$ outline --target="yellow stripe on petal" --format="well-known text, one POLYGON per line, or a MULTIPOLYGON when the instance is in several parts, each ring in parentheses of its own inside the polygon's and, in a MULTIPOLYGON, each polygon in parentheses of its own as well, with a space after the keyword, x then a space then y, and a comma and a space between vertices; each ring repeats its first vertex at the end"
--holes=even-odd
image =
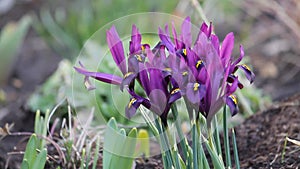
POLYGON ((128 108, 130 108, 137 100, 138 99, 132 98, 128 104, 128 108))
POLYGON ((200 68, 198 67, 200 66, 204 63, 203 62, 202 60, 198 60, 196 64, 196 68, 200 68))
POLYGON ((135 55, 136 59, 140 62, 142 62, 143 61, 141 55, 135 55))
POLYGON ((189 72, 185 71, 181 74, 184 76, 188 75, 188 73, 189 72))
POLYGON ((236 106, 238 104, 237 99, 234 95, 231 95, 229 96, 230 98, 234 103, 236 106))
POLYGON ((180 91, 180 89, 178 88, 174 88, 176 89, 172 90, 171 95, 176 93, 180 91))
POLYGON ((172 70, 173 69, 167 67, 163 69, 166 71, 171 72, 172 70))
POLYGON ((245 64, 240 65, 249 71, 251 71, 251 69, 245 64))
POLYGON ((199 83, 194 83, 193 88, 194 91, 197 91, 200 85, 199 83))
POLYGON ((131 75, 132 73, 133 75, 133 72, 129 72, 124 75, 124 79, 131 75))
POLYGON ((187 56, 187 50, 185 49, 183 49, 183 52, 184 56, 187 56))

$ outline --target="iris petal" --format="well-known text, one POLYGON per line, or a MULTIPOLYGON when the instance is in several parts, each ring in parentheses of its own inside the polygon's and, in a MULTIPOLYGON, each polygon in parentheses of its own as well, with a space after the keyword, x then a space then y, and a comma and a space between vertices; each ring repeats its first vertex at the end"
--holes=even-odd
POLYGON ((244 72, 246 76, 246 77, 250 82, 251 83, 254 81, 255 77, 255 75, 247 65, 243 64, 244 65, 239 65, 238 68, 241 68, 244 72))
POLYGON ((144 101, 141 99, 139 99, 132 97, 126 107, 125 111, 126 117, 130 119, 131 117, 135 115, 137 110, 142 103, 144 101))
POLYGON ((110 74, 103 73, 97 72, 92 72, 88 71, 83 68, 74 67, 74 68, 77 72, 86 76, 87 77, 91 77, 95 79, 103 82, 112 84, 116 85, 120 85, 122 81, 122 78, 118 76, 110 74))
POLYGON ((201 99, 204 97, 206 88, 205 89, 205 85, 202 85, 198 83, 189 83, 187 84, 186 95, 187 97, 192 104, 197 104, 197 103, 199 104, 201 99))
POLYGON ((121 40, 120 39, 115 27, 113 25, 111 29, 107 31, 107 42, 112 55, 115 62, 123 74, 126 74, 126 63, 125 58, 123 45, 121 40))
POLYGON ((168 104, 172 104, 173 103, 177 100, 181 98, 181 92, 179 88, 173 88, 175 89, 171 90, 170 95, 168 102, 168 104))
POLYGON ((140 52, 142 48, 141 47, 141 34, 140 34, 138 29, 135 24, 134 26, 133 24, 132 29, 132 31, 130 44, 129 48, 130 50, 130 54, 134 54, 139 52, 139 50, 140 52))
POLYGON ((133 72, 128 72, 124 77, 121 84, 120 85, 120 89, 122 92, 125 86, 129 86, 130 90, 131 89, 135 86, 133 86, 134 82, 133 84, 135 78, 137 77, 137 74, 133 72))
POLYGON ((226 66, 228 63, 231 57, 232 52, 234 45, 234 36, 232 32, 228 34, 227 34, 224 40, 223 41, 220 53, 221 59, 222 57, 222 62, 223 66, 226 66))
POLYGON ((239 109, 238 108, 236 97, 232 95, 231 95, 227 97, 226 100, 226 104, 229 106, 232 117, 233 116, 238 113, 239 109))
POLYGON ((235 92, 237 88, 239 83, 238 78, 239 77, 235 77, 233 80, 232 84, 231 85, 227 84, 226 89, 226 95, 230 95, 234 93, 235 92))
POLYGON ((168 52, 175 53, 175 46, 171 40, 168 34, 167 36, 160 27, 159 29, 159 36, 164 46, 165 44, 166 48, 170 51, 168 52))
POLYGON ((186 17, 181 26, 181 34, 182 42, 184 43, 186 48, 189 47, 191 47, 192 42, 191 29, 191 24, 190 17, 186 17))

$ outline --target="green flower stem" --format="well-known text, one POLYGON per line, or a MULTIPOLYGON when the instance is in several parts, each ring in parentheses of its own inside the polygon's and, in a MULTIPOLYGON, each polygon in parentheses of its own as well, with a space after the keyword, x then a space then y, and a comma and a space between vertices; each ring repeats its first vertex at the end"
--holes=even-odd
POLYGON ((157 118, 155 121, 156 127, 158 130, 160 134, 159 136, 160 142, 162 146, 162 150, 161 151, 166 154, 165 155, 166 159, 165 160, 167 168, 171 168, 173 164, 172 159, 172 155, 170 151, 170 149, 167 138, 165 130, 166 131, 167 129, 166 128, 162 128, 161 123, 157 118))
POLYGON ((227 118, 226 106, 224 106, 223 115, 223 122, 224 136, 224 140, 225 152, 226 162, 227 168, 231 168, 231 159, 230 154, 229 139, 228 133, 227 118))
POLYGON ((216 144, 215 143, 217 151, 218 155, 222 155, 221 148, 219 133, 219 130, 217 120, 217 116, 215 115, 213 122, 214 127, 215 131, 214 133, 214 137, 216 144))

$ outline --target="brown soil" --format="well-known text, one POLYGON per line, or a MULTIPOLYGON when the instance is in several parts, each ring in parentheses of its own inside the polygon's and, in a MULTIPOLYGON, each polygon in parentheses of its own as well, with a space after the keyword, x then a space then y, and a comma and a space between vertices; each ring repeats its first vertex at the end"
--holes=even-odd
POLYGON ((297 95, 282 102, 276 104, 271 108, 264 112, 256 114, 248 119, 241 125, 236 127, 237 139, 242 168, 295 168, 300 167, 300 147, 288 142, 285 150, 285 154, 282 161, 282 155, 284 148, 284 142, 286 136, 293 139, 300 140, 300 95, 297 95))

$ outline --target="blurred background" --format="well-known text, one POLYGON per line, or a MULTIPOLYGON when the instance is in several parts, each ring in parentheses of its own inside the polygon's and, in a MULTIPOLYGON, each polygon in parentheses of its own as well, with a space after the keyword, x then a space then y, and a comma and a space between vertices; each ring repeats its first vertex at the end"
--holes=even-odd
MULTIPOLYGON (((129 36, 131 23, 137 22, 141 26, 147 27, 161 21, 160 18, 142 18, 143 14, 136 13, 152 12, 163 13, 179 20, 187 16, 191 16, 193 24, 197 26, 201 25, 204 17, 215 25, 215 33, 222 39, 231 31, 235 33, 235 55, 238 56, 238 44, 243 44, 247 58, 245 62, 251 66, 256 75, 255 83, 237 94, 240 101, 241 112, 239 120, 249 116, 268 107, 273 101, 277 101, 300 92, 300 2, 296 0, 283 1, 277 0, 199 0, 149 1, 133 0, 129 1, 117 0, 54 0, 50 1, 34 0, 0 0, 0 127, 7 123, 15 123, 14 129, 18 131, 29 131, 33 129, 34 112, 39 108, 43 113, 48 109, 52 109, 66 97, 59 109, 58 117, 65 117, 66 105, 71 104, 77 112, 89 112, 94 105, 100 113, 96 113, 95 117, 101 123, 118 113, 117 108, 112 106, 114 98, 106 92, 112 89, 103 85, 95 92, 91 101, 81 81, 72 82, 73 74, 73 65, 77 64, 78 56, 86 54, 93 56, 87 65, 97 62, 98 51, 107 50, 106 37, 96 33, 101 28, 103 33, 115 22, 111 22, 122 17, 133 16, 133 21, 122 23, 116 27, 121 36, 129 36), (90 36, 99 43, 86 43, 90 36), (71 102, 75 99, 78 103, 74 106, 71 102), (84 46, 84 53, 80 53, 84 46), (76 91, 75 96, 72 90, 76 91)), ((106 64, 100 71, 111 72, 115 69, 115 64, 106 64)), ((130 123, 126 118, 120 117, 117 121, 124 124, 130 123)), ((151 37, 146 37, 147 41, 152 41, 151 37)))

